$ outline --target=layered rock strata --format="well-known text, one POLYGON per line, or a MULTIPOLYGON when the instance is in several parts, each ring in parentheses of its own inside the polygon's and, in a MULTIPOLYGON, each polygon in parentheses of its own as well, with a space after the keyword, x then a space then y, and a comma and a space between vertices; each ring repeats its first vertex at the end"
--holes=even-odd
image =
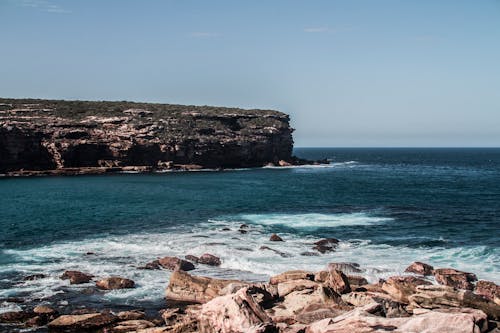
POLYGON ((101 102, 42 100, 0 99, 0 174, 7 174, 54 174, 99 173, 113 171, 143 171, 177 169, 224 168, 255 167, 272 164, 294 163, 292 156, 293 138, 288 115, 273 110, 248 110, 232 108, 124 102, 101 102))

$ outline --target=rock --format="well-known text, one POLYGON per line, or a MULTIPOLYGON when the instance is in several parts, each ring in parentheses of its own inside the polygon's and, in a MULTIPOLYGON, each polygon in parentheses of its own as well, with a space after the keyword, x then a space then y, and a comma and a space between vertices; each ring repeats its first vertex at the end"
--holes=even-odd
POLYGON ((326 306, 323 304, 310 304, 299 313, 295 316, 295 320, 299 323, 306 324, 310 324, 317 321, 327 318, 333 318, 343 314, 348 311, 335 308, 331 306, 326 306))
POLYGON ((322 239, 314 243, 315 245, 326 246, 330 246, 335 247, 338 245, 339 241, 338 239, 332 238, 324 238, 326 239, 322 239))
POLYGON ((342 271, 336 270, 329 270, 328 275, 325 280, 324 285, 330 288, 339 294, 343 294, 351 292, 351 290, 349 282, 347 277, 342 271))
POLYGON ((351 287, 354 286, 360 286, 368 284, 368 283, 367 279, 361 276, 353 275, 347 275, 347 278, 351 287))
POLYGON ((462 308, 465 307, 477 309, 482 311, 487 314, 488 318, 495 320, 500 320, 500 306, 491 301, 490 301, 483 297, 475 294, 468 290, 462 290, 447 286, 437 285, 421 285, 416 288, 416 292, 408 298, 411 306, 417 309, 417 307, 430 309, 456 307, 462 308))
POLYGON ((356 309, 337 317, 325 319, 313 323, 306 329, 306 333, 385 333, 389 332, 414 333, 477 333, 484 332, 485 315, 480 311, 468 309, 459 309, 462 311, 452 312, 431 311, 417 316, 402 318, 387 318, 376 316, 362 309, 356 309))
POLYGON ((192 255, 187 255, 186 254, 185 259, 194 263, 198 263, 199 259, 199 257, 192 255))
POLYGON ((426 276, 432 275, 433 270, 433 266, 420 262, 413 262, 412 264, 405 269, 405 272, 426 276))
POLYGON ((284 160, 279 160, 278 163, 278 165, 282 167, 287 166, 292 166, 292 164, 284 160))
POLYGON ((137 268, 141 269, 152 270, 156 270, 161 268, 161 266, 158 259, 148 263, 143 266, 137 268))
POLYGON ((34 313, 38 315, 52 316, 57 314, 57 311, 52 308, 48 306, 42 305, 37 305, 33 310, 34 313))
POLYGON ((269 247, 267 246, 262 246, 258 249, 261 250, 268 250, 273 252, 285 258, 290 257, 290 255, 288 254, 277 250, 269 247))
POLYGON ((239 228, 242 229, 247 229, 250 227, 246 224, 241 224, 239 228))
POLYGON ((434 277, 438 283, 443 285, 450 286, 455 288, 462 289, 473 290, 474 286, 473 286, 472 282, 477 281, 477 278, 475 274, 471 273, 464 272, 449 268, 443 268, 441 269, 435 269, 433 272, 434 277))
POLYGON ((173 272, 170 278, 169 284, 166 290, 166 295, 167 301, 170 301, 186 303, 205 303, 220 295, 220 292, 227 286, 232 283, 239 283, 244 284, 244 282, 236 280, 227 280, 208 278, 210 277, 193 276, 183 271, 178 270, 173 272))
POLYGON ((30 281, 42 279, 47 277, 47 275, 40 273, 36 274, 29 275, 23 278, 24 281, 30 281))
POLYGON ((68 279, 70 280, 70 284, 79 284, 88 283, 95 276, 87 274, 86 274, 79 271, 66 271, 62 274, 61 279, 68 279))
POLYGON ((246 234, 248 231, 244 229, 239 229, 239 232, 242 234, 246 234))
POLYGON ((128 279, 119 277, 110 277, 98 281, 97 280, 96 285, 99 289, 110 290, 119 289, 134 288, 135 284, 133 280, 128 279))
POLYGON ((345 262, 337 262, 339 263, 332 262, 327 265, 327 270, 337 270, 341 271, 345 274, 359 273, 363 271, 359 268, 359 264, 355 263, 345 262))
POLYGON ((272 277, 270 279, 270 284, 272 284, 276 285, 276 284, 288 281, 295 280, 309 280, 313 281, 315 276, 313 272, 301 270, 291 270, 293 271, 288 271, 272 277))
POLYGON ((255 300, 254 295, 257 291, 253 288, 243 288, 234 294, 218 297, 210 301, 203 305, 199 317, 199 330, 201 333, 230 332, 235 333, 258 332, 278 332, 277 329, 273 329, 272 320, 255 300))
POLYGON ((117 325, 113 327, 112 332, 114 333, 131 332, 135 332, 140 329, 142 329, 151 328, 156 326, 155 324, 149 321, 145 320, 126 320, 128 321, 123 321, 118 323, 117 325))
POLYGON ((215 256, 211 254, 205 253, 198 259, 198 263, 213 266, 219 266, 221 265, 221 261, 220 258, 215 256))
POLYGON ((8 312, 0 313, 0 323, 21 323, 26 321, 35 316, 35 314, 30 312, 22 311, 10 311, 12 312, 8 312))
POLYGON ((136 310, 132 310, 130 311, 122 311, 117 313, 117 316, 120 321, 137 320, 144 319, 145 317, 145 313, 141 311, 136 310))
POLYGON ((278 283, 277 285, 277 289, 279 297, 284 297, 292 292, 297 291, 299 291, 309 289, 316 289, 320 287, 321 285, 317 282, 311 281, 313 280, 299 279, 293 279, 295 280, 290 280, 278 283))
POLYGON ((103 327, 108 326, 116 322, 117 318, 113 315, 109 313, 90 313, 92 314, 70 315, 63 315, 59 317, 48 323, 48 328, 58 330, 82 331, 100 328, 103 327))
POLYGON ((483 296, 499 305, 500 305, 500 286, 490 281, 489 281, 482 280, 478 281, 475 287, 474 292, 479 295, 483 296))
POLYGON ((271 235, 269 240, 272 241, 283 241, 283 239, 279 236, 277 234, 273 234, 271 235))
POLYGON ((394 276, 387 279, 382 285, 382 289, 388 294, 395 300, 404 303, 409 303, 408 297, 414 294, 417 290, 417 286, 422 285, 432 285, 429 281, 419 278, 412 276, 394 276))
POLYGON ((301 252, 300 255, 303 256, 318 256, 320 255, 316 252, 313 252, 308 251, 304 252, 301 252))
POLYGON ((180 270, 187 271, 194 270, 195 266, 190 262, 176 257, 171 257, 167 256, 158 260, 159 264, 164 268, 172 271, 180 269, 180 270))
POLYGON ((342 295, 342 300, 357 307, 360 307, 375 303, 380 305, 380 315, 390 318, 393 317, 405 317, 410 316, 406 310, 406 305, 402 303, 393 300, 386 294, 375 292, 352 292, 347 294, 342 295))

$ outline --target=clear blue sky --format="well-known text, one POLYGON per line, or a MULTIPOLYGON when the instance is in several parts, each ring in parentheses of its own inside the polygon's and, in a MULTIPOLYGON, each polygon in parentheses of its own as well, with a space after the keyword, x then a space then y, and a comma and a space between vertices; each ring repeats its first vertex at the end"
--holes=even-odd
POLYGON ((500 146, 500 1, 489 0, 339 1, 332 0, 298 1, 259 0, 251 1, 160 0, 156 1, 98 0, 0 0, 0 96, 102 100, 126 100, 278 109, 291 115, 297 146, 500 146))

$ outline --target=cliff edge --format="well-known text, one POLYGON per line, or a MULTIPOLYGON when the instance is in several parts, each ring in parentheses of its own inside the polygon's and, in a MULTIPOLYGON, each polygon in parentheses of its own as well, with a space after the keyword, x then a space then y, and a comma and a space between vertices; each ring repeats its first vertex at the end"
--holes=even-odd
POLYGON ((143 171, 182 168, 225 168, 256 167, 281 161, 292 161, 293 138, 288 115, 273 110, 249 110, 233 108, 125 102, 103 102, 0 98, 0 173, 14 175, 49 173, 85 173, 127 170, 143 171))

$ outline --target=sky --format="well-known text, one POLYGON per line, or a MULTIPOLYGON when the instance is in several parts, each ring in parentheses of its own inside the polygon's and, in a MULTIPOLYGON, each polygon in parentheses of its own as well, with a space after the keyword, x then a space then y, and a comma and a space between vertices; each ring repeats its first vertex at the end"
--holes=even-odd
POLYGON ((329 0, 255 0, 251 1, 195 0, 0 0, 0 97, 96 100, 122 100, 197 105, 210 105, 274 109, 290 114, 296 147, 500 147, 500 1, 422 0, 393 1, 329 0))

